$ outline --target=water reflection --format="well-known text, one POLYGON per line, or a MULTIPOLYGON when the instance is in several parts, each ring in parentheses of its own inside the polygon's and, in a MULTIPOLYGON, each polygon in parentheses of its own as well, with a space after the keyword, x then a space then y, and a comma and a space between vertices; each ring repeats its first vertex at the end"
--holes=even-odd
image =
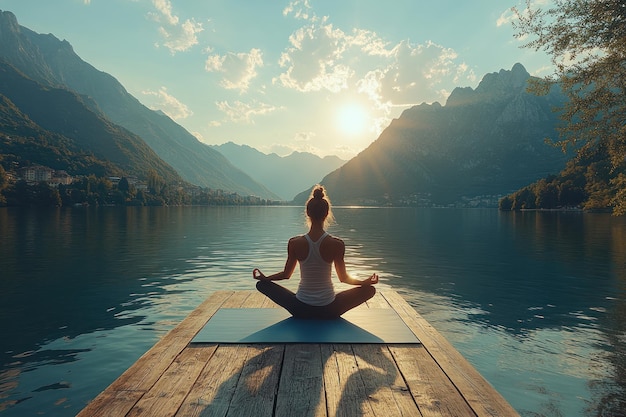
POLYGON ((619 239, 624 232, 625 223, 606 216, 589 223, 587 215, 575 213, 505 213, 489 210, 362 210, 352 209, 338 215, 342 234, 348 236, 348 240, 358 241, 371 257, 367 259, 385 272, 394 287, 404 287, 411 290, 444 295, 475 310, 471 318, 496 326, 503 326, 512 332, 519 333, 542 327, 572 325, 578 323, 577 311, 592 315, 608 310, 614 301, 610 297, 616 294, 616 283, 624 281, 625 272, 623 259, 615 260, 616 256, 624 256, 623 242, 619 239), (615 249, 611 241, 620 241, 615 249))
MULTIPOLYGON (((382 287, 389 286, 400 292, 413 306, 450 339, 523 415, 602 415, 626 408, 626 220, 600 214, 560 213, 501 213, 495 210, 455 210, 336 208, 337 224, 329 230, 346 241, 348 270, 362 277, 378 271, 382 287)), ((5 337, 0 338, 0 408, 5 416, 51 412, 58 415, 73 415, 212 292, 222 289, 252 289, 251 269, 278 270, 284 265, 287 238, 306 231, 301 207, 189 207, 185 208, 123 208, 36 210, 0 209, 0 313, 5 337)), ((286 284, 294 290, 297 277, 286 284)))
POLYGON ((626 299, 624 284, 626 276, 625 220, 605 215, 570 213, 502 213, 490 210, 367 210, 348 209, 337 216, 343 233, 358 241, 371 257, 368 263, 381 259, 378 263, 382 276, 453 342, 524 415, 618 415, 626 406, 624 303, 626 299))

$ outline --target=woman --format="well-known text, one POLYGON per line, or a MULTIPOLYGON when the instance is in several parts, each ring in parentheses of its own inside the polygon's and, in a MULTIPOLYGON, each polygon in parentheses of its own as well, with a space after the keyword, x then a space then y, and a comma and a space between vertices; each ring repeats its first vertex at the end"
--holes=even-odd
POLYGON ((266 277, 259 269, 253 269, 253 277, 258 280, 256 288, 276 303, 288 310, 295 318, 328 319, 337 318, 346 312, 373 297, 376 291, 373 285, 378 283, 378 275, 374 274, 363 280, 354 279, 347 273, 344 259, 345 245, 341 239, 331 236, 325 231, 325 227, 333 219, 329 201, 322 186, 316 186, 306 205, 307 222, 310 228, 306 235, 291 238, 288 243, 288 256, 283 271, 266 277), (295 269, 297 263, 300 263, 301 279, 296 293, 273 282, 290 278, 295 269), (331 271, 333 262, 340 281, 357 287, 335 294, 331 276, 331 271))

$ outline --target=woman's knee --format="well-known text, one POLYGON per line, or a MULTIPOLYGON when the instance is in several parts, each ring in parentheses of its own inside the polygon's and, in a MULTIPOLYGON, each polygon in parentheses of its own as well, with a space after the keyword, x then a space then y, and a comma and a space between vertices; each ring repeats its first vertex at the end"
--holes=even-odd
POLYGON ((369 299, 372 298, 376 293, 376 288, 373 286, 366 286, 368 287, 363 287, 368 300, 369 299))
POLYGON ((258 282, 257 280, 256 287, 259 292, 266 294, 267 291, 271 285, 271 281, 259 280, 258 282))

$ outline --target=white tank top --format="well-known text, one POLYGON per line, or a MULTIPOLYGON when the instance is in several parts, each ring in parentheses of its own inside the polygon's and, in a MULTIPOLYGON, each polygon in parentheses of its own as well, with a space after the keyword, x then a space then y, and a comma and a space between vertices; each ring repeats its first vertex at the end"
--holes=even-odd
POLYGON ((300 262, 300 269, 301 277, 296 295, 297 299, 307 304, 315 306, 324 306, 329 304, 334 301, 335 296, 334 288, 331 277, 331 270, 332 264, 325 261, 322 257, 319 250, 321 243, 328 234, 326 231, 315 243, 306 233, 305 237, 309 245, 309 252, 307 258, 300 262))

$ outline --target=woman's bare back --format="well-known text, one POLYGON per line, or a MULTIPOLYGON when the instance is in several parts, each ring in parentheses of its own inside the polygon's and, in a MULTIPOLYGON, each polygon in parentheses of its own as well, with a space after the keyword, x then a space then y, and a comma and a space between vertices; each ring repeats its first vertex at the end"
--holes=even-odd
MULTIPOLYGON (((334 262, 338 259, 342 259, 345 252, 345 247, 344 242, 340 239, 329 235, 325 237, 320 246, 320 254, 325 261, 329 263, 334 262)), ((304 235, 290 238, 288 247, 291 252, 298 261, 302 261, 307 258, 309 251, 309 244, 304 235)), ((314 242, 322 236, 311 236, 309 233, 309 236, 314 242)))

